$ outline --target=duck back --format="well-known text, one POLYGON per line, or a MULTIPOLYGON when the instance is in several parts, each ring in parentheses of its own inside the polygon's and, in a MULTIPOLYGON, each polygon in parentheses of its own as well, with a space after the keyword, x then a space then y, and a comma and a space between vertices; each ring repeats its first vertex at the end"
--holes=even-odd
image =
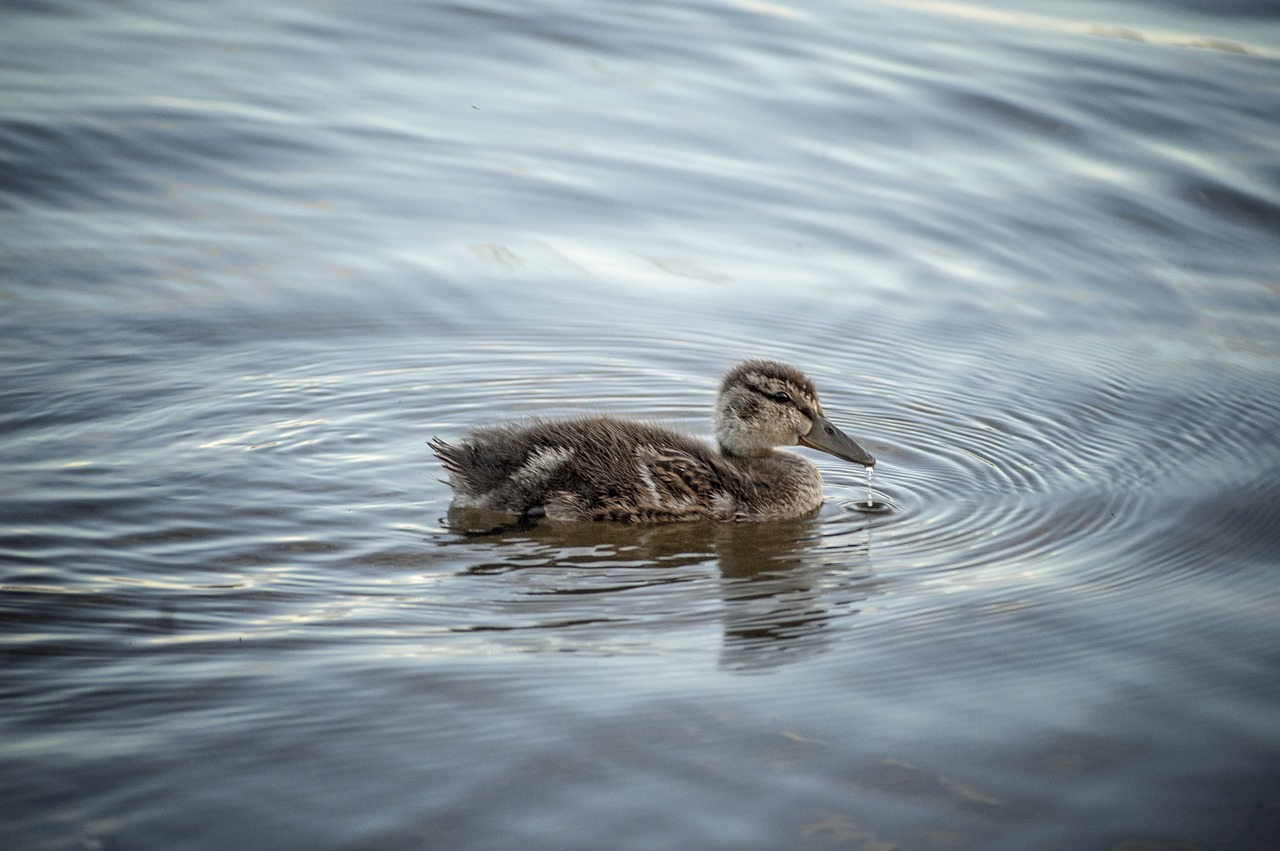
POLYGON ((552 519, 650 521, 732 518, 734 501, 729 495, 737 476, 703 441, 654 425, 602 416, 480 428, 455 445, 436 440, 431 444, 450 477, 459 505, 524 514, 544 513, 552 519))

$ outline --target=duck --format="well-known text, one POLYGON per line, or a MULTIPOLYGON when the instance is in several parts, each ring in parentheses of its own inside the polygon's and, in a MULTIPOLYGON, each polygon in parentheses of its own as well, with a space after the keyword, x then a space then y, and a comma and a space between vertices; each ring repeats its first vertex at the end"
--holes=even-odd
POLYGON ((513 514, 525 520, 646 522, 759 521, 791 519, 815 513, 823 501, 823 480, 817 467, 805 457, 777 447, 805 446, 869 468, 877 464, 872 455, 827 419, 813 382, 795 367, 773 360, 749 359, 735 365, 722 377, 713 411, 715 445, 658 425, 606 415, 531 421, 478 428, 452 443, 435 436, 429 444, 447 475, 456 508, 474 508, 513 514))

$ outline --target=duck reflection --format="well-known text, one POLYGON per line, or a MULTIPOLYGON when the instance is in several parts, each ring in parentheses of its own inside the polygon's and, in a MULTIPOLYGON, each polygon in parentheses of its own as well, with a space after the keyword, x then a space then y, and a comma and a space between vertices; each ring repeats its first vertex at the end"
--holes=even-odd
POLYGON ((856 612, 863 601, 873 593, 875 582, 870 563, 869 533, 864 529, 832 532, 814 517, 800 520, 722 526, 716 543, 722 596, 725 606, 721 667, 739 671, 764 670, 815 655, 826 650, 832 641, 834 619, 856 612))
MULTIPOLYGON (((670 596, 642 607, 629 602, 627 615, 622 618, 610 603, 593 602, 600 622, 618 627, 617 621, 640 622, 643 629, 661 630, 673 620, 688 624, 688 613, 698 613, 697 602, 705 600, 707 579, 717 582, 724 630, 718 662, 723 669, 741 672, 762 671, 820 654, 829 647, 836 632, 831 628, 838 619, 855 613, 878 587, 870 563, 869 532, 864 523, 823 522, 818 518, 751 523, 708 523, 659 525, 512 523, 511 516, 473 509, 451 509, 447 525, 458 536, 444 541, 447 545, 479 545, 468 557, 482 557, 463 570, 468 575, 499 574, 538 568, 533 588, 525 588, 525 596, 568 598, 674 585, 690 589, 697 599, 673 604, 670 596), (716 574, 698 573, 698 566, 714 566, 716 574)), ((542 623, 545 630, 573 620, 562 608, 542 623)))

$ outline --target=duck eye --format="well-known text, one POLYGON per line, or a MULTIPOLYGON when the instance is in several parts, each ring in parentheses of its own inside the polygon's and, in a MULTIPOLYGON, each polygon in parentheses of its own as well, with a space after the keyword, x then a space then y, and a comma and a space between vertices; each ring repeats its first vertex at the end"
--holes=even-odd
POLYGON ((770 395, 770 398, 775 401, 781 403, 789 403, 791 399, 788 393, 779 391, 770 395))

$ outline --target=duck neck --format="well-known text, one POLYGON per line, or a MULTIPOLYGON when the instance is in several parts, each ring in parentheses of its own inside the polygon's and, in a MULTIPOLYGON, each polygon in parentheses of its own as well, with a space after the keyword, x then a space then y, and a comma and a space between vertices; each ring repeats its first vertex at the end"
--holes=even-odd
POLYGON ((768 447, 762 448, 751 447, 747 448, 729 445, 721 441, 717 441, 720 454, 726 458, 736 463, 749 463, 766 459, 777 454, 773 449, 768 447))
POLYGON ((724 452, 725 457, 736 469, 740 477, 739 514, 754 519, 793 517, 816 510, 822 503, 822 480, 818 469, 802 456, 786 451, 766 450, 762 453, 749 455, 724 452))

